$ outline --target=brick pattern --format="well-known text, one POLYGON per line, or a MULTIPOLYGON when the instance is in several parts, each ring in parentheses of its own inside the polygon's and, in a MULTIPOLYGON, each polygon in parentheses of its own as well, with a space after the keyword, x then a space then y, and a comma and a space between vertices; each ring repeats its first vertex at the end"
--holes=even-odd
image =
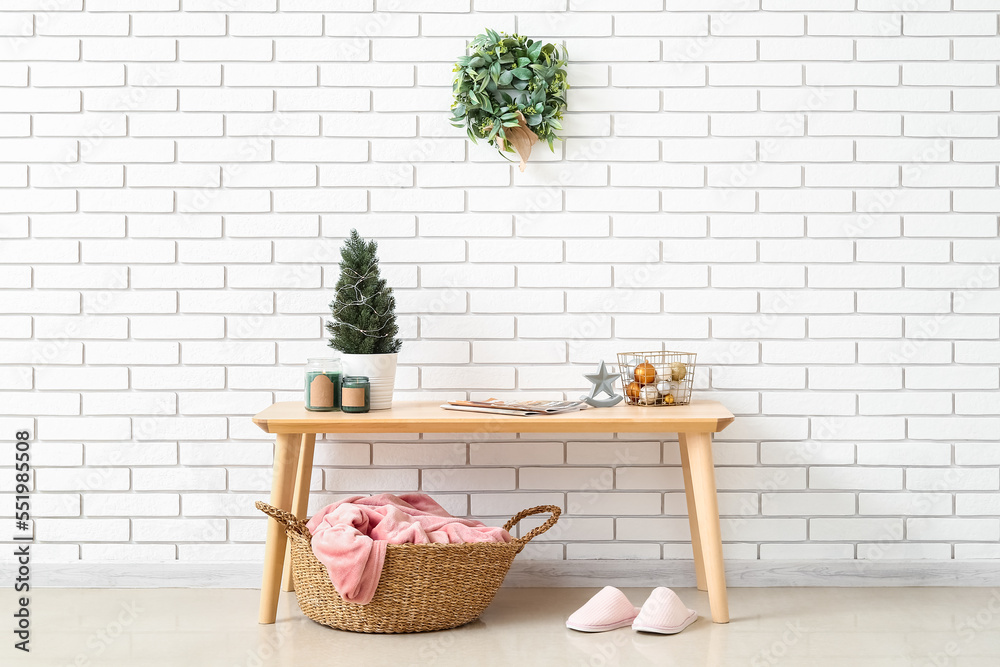
MULTIPOLYGON (((322 329, 341 240, 352 226, 379 239, 385 272, 398 291, 404 345, 398 379, 400 397, 575 396, 583 387, 581 373, 622 350, 667 348, 699 351, 698 394, 723 401, 740 416, 715 447, 727 557, 750 559, 952 559, 1000 557, 1000 307, 997 167, 1000 41, 996 3, 760 0, 531 0, 254 0, 236 3, 217 0, 15 0, 0 7, 0 338, 0 427, 35 427, 37 557, 53 561, 260 560, 265 525, 251 505, 269 489, 270 444, 247 417, 274 400, 299 399, 304 358, 326 352, 322 329), (565 42, 573 59, 565 137, 553 154, 537 149, 525 174, 447 125, 452 63, 483 25, 565 42)), ((346 493, 424 490, 455 512, 499 522, 523 507, 553 502, 569 509, 561 525, 527 552, 533 558, 690 558, 678 453, 674 441, 595 435, 487 438, 402 435, 374 441, 349 437, 318 442, 312 509, 346 493)), ((11 516, 12 448, 0 443, 0 516, 11 516)))

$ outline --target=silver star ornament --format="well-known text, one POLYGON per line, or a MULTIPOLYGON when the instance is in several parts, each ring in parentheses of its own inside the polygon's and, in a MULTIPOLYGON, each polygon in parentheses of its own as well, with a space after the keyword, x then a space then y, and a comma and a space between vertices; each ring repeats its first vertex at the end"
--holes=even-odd
POLYGON ((581 396, 581 399, 593 407, 610 407, 616 405, 624 398, 620 395, 616 395, 614 389, 614 383, 618 378, 618 374, 612 373, 607 370, 605 362, 602 360, 599 368, 596 373, 588 374, 583 375, 593 386, 589 395, 581 396), (597 396, 602 393, 606 394, 610 398, 602 399, 598 399, 597 396))

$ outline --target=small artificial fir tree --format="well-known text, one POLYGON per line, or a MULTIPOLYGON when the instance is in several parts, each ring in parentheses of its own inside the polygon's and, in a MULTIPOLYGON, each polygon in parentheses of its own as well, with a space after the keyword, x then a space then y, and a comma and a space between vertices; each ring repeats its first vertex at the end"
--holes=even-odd
POLYGON ((396 338, 398 331, 395 314, 395 301, 392 290, 380 275, 377 253, 377 242, 362 239, 353 228, 341 251, 340 277, 336 285, 335 299, 330 304, 333 320, 325 325, 331 336, 329 346, 346 354, 381 354, 398 352, 403 342, 396 338))

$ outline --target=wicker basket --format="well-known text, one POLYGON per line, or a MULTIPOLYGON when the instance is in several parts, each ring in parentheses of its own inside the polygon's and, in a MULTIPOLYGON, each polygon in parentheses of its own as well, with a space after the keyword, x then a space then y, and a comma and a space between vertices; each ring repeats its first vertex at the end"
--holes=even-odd
POLYGON ((690 402, 696 365, 696 353, 668 351, 618 353, 618 364, 626 401, 628 405, 657 406, 685 405, 690 402), (635 372, 637 367, 643 364, 650 364, 655 370, 655 379, 651 382, 639 382, 635 372))
POLYGON ((373 600, 365 606, 346 602, 336 592, 325 567, 314 555, 311 548, 311 535, 305 523, 289 513, 258 501, 254 506, 284 525, 289 539, 296 596, 302 612, 314 621, 337 629, 367 633, 400 633, 434 631, 456 627, 474 621, 489 605, 503 581, 514 558, 530 540, 551 528, 562 512, 557 506, 541 506, 521 511, 505 524, 504 528, 509 531, 524 517, 544 513, 552 515, 545 523, 509 543, 411 544, 388 545, 381 577, 373 600))

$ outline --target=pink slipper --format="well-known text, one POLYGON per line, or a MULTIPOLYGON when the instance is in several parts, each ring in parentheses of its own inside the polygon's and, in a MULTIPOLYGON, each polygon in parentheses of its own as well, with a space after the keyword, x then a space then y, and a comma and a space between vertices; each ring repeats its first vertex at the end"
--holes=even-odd
POLYGON ((568 628, 582 632, 601 632, 631 625, 639 612, 619 589, 610 586, 606 586, 569 617, 566 623, 568 628))
POLYGON ((677 595, 670 589, 663 587, 654 589, 632 624, 633 630, 663 634, 677 634, 696 620, 698 614, 693 610, 687 608, 677 595))

